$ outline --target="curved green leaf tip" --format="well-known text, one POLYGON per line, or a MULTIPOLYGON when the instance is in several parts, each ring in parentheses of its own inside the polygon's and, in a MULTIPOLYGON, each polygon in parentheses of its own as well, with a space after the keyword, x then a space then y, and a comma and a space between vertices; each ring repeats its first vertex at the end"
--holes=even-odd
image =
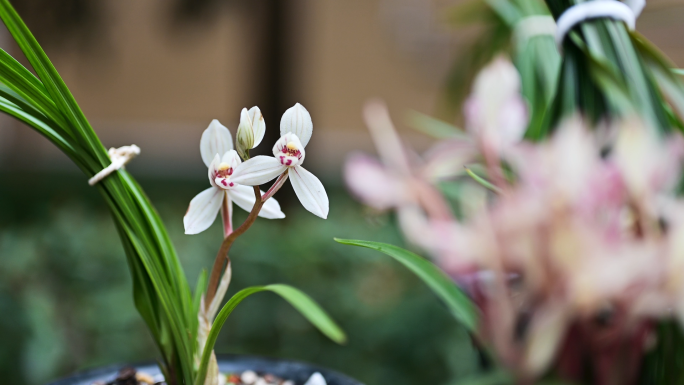
POLYGON ((306 294, 295 288, 287 285, 279 284, 265 285, 265 289, 273 292, 281 296, 303 315, 306 319, 319 329, 322 333, 335 342, 339 344, 344 344, 347 340, 346 334, 314 300, 306 294))
POLYGON ((250 295, 260 292, 266 291, 270 291, 279 295, 294 307, 308 320, 330 339, 341 344, 346 342, 347 338, 343 331, 313 299, 301 291, 291 286, 280 284, 273 284, 273 285, 249 287, 241 290, 228 300, 217 315, 213 323, 207 339, 205 347, 202 353, 200 365, 195 378, 194 385, 203 385, 206 377, 208 366, 212 351, 219 333, 228 317, 239 303, 250 295))
POLYGON ((379 251, 397 260, 417 275, 420 279, 424 281, 436 295, 444 301, 454 317, 471 331, 475 331, 477 323, 478 313, 477 308, 453 281, 440 269, 432 263, 424 258, 414 253, 393 245, 377 242, 358 240, 353 240, 333 238, 337 242, 343 244, 363 247, 379 251))

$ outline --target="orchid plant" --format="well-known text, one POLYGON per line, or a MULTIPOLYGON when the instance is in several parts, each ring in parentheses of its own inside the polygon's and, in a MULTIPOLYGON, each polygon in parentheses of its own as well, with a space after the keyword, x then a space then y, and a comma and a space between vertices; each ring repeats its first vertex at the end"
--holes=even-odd
MULTIPOLYGON (((321 182, 312 174, 299 166, 304 156, 304 150, 295 132, 308 140, 312 137, 313 126, 311 116, 300 103, 285 111, 281 121, 281 132, 283 136, 274 146, 274 153, 281 156, 276 174, 264 159, 276 159, 268 157, 257 157, 250 159, 250 150, 260 144, 265 134, 266 125, 259 108, 243 109, 237 132, 237 152, 233 147, 231 132, 217 120, 213 120, 203 133, 200 142, 200 152, 203 161, 208 168, 208 178, 211 186, 192 199, 184 219, 185 234, 197 234, 209 228, 221 211, 224 238, 210 275, 207 292, 201 296, 198 313, 197 352, 194 359, 198 366, 203 362, 207 344, 219 306, 228 288, 232 274, 231 263, 227 255, 236 238, 249 229, 258 216, 269 219, 281 219, 285 217, 273 196, 283 185, 291 168, 296 176, 292 178, 295 191, 306 208, 325 219, 328 212, 328 199, 321 182), (233 230, 232 222, 232 202, 250 213, 242 225, 233 230), (269 181, 279 177, 266 193, 259 189, 258 185, 269 181), (303 174, 305 179, 298 176, 303 174)), ((218 384, 219 374, 215 355, 212 351, 206 368, 207 376, 206 384, 218 384)))
POLYGON ((498 56, 474 79, 472 93, 464 105, 465 132, 455 129, 421 157, 401 141, 383 104, 372 101, 363 112, 381 160, 359 154, 351 155, 344 169, 349 190, 363 203, 379 211, 394 210, 407 241, 433 258, 435 264, 399 247, 376 242, 340 239, 336 241, 378 250, 398 260, 421 277, 446 304, 454 316, 472 332, 479 344, 489 347, 487 356, 500 369, 477 381, 501 384, 528 384, 550 379, 603 385, 648 383, 681 384, 683 376, 676 358, 680 355, 681 326, 684 322, 681 237, 684 202, 678 195, 684 157, 684 138, 679 131, 657 127, 636 113, 593 124, 591 118, 576 114, 562 119, 547 139, 536 144, 523 140, 531 126, 518 71, 507 59, 498 56))
POLYGON ((284 115, 281 130, 285 138, 284 145, 276 145, 280 152, 284 147, 291 162, 279 170, 281 177, 265 194, 258 188, 264 179, 236 181, 235 174, 250 165, 249 150, 261 143, 265 130, 265 123, 258 108, 243 111, 237 134, 237 151, 233 149, 232 137, 227 128, 214 119, 203 134, 200 143, 200 152, 208 171, 210 187, 193 198, 184 220, 186 233, 195 234, 207 229, 221 211, 224 228, 224 236, 208 279, 205 271, 199 276, 195 290, 191 290, 163 223, 136 180, 121 166, 140 150, 131 146, 136 151, 113 151, 107 152, 67 87, 32 34, 7 0, 0 0, 0 17, 33 68, 36 75, 4 51, 0 51, 0 110, 20 120, 47 138, 68 156, 84 173, 101 194, 111 211, 122 242, 132 277, 134 302, 159 348, 161 369, 168 385, 213 385, 223 383, 213 349, 219 333, 229 315, 242 300, 254 293, 268 291, 278 294, 291 304, 328 337, 341 344, 345 339, 345 334, 311 298, 293 287, 278 284, 241 289, 221 307, 231 276, 231 267, 228 252, 232 244, 254 223, 258 216, 272 219, 285 218, 277 202, 271 198, 283 184, 291 168, 294 174, 305 176, 293 178, 295 189, 307 208, 324 218, 328 214, 328 200, 320 181, 299 166, 303 158, 303 147, 297 136, 305 138, 305 145, 312 133, 311 117, 301 105, 295 106, 284 115), (245 222, 233 230, 231 214, 233 203, 250 212, 245 222))

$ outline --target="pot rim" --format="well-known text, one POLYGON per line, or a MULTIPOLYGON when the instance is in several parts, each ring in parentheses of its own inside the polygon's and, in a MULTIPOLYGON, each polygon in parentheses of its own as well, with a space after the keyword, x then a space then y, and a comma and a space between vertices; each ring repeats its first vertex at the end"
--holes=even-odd
MULTIPOLYGON (((222 372, 237 372, 252 370, 258 373, 269 373, 287 380, 293 380, 298 385, 303 384, 313 372, 320 372, 324 377, 329 385, 363 385, 362 383, 342 373, 306 362, 279 358, 253 355, 231 354, 217 354, 219 367, 222 372)), ((46 384, 49 385, 89 385, 96 380, 110 380, 114 378, 120 369, 129 366, 149 373, 154 375, 160 372, 156 362, 152 361, 143 361, 130 364, 115 364, 78 371, 71 375, 46 384)))

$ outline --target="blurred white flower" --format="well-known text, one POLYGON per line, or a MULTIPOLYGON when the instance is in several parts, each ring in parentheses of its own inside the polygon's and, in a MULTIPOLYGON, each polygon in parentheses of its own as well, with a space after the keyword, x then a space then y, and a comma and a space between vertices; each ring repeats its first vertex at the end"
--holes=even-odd
MULTIPOLYGON (((211 187, 201 192, 191 200, 188 210, 184 218, 185 234, 197 234, 207 229, 214 221, 219 211, 223 212, 224 234, 226 237, 232 230, 232 201, 248 212, 252 209, 256 199, 252 188, 237 183, 231 180, 235 170, 242 162, 236 151, 233 150, 231 134, 226 127, 220 124, 217 120, 213 120, 201 137, 200 150, 203 161, 208 168, 208 176, 211 187)), ((258 216, 270 219, 279 219, 285 217, 277 201, 273 199, 267 199, 258 216)))
POLYGON ((647 130, 639 120, 631 119, 623 122, 619 125, 617 139, 610 158, 621 170, 627 187, 635 198, 646 198, 651 199, 659 192, 672 190, 681 174, 681 161, 684 154, 684 142, 680 135, 665 138, 660 138, 654 130, 647 130))
POLYGON ((509 60, 499 56, 487 66, 479 72, 474 82, 472 92, 465 104, 466 127, 473 136, 478 139, 484 151, 490 151, 497 154, 505 150, 522 139, 528 122, 527 109, 520 91, 521 81, 517 70, 509 60))
POLYGON ((318 178, 301 166, 305 158, 305 147, 311 138, 313 127, 312 121, 309 113, 301 104, 297 103, 283 114, 280 127, 282 135, 273 148, 274 157, 264 156, 257 156, 246 161, 237 167, 232 177, 233 182, 251 186, 260 185, 286 173, 290 179, 296 194, 303 206, 309 211, 322 218, 327 218, 329 207, 328 197, 322 184, 318 178))

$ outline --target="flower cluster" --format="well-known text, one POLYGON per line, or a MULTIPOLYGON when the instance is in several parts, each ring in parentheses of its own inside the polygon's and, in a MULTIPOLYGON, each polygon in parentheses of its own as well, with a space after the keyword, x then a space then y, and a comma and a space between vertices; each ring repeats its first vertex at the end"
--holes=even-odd
POLYGON ((501 363, 525 380, 535 378, 552 367, 561 377, 579 382, 591 375, 598 384, 630 384, 636 379, 643 353, 653 345, 655 320, 676 316, 684 323, 684 203, 675 193, 684 155, 684 141, 679 134, 663 136, 633 117, 590 130, 579 116, 569 119, 559 126, 548 141, 536 144, 521 141, 527 122, 517 71, 508 61, 498 58, 480 73, 465 107, 467 136, 446 140, 429 151, 423 158, 412 156, 395 133, 385 109, 375 103, 366 108, 366 119, 383 162, 361 155, 351 156, 344 172, 351 191, 365 203, 378 209, 395 209, 407 239, 425 250, 466 290, 482 312, 478 334, 493 347, 501 363), (458 197, 452 203, 440 190, 440 181, 448 180, 459 183, 458 197), (455 213, 449 203, 459 207, 455 213))
MULTIPOLYGON (((321 182, 311 173, 301 166, 305 155, 304 148, 312 136, 313 126, 310 113, 299 103, 286 111, 282 118, 280 128, 282 137, 277 141, 273 149, 274 157, 260 156, 249 159, 249 151, 261 143, 265 133, 266 125, 258 107, 242 110, 240 123, 237 134, 237 152, 234 148, 230 131, 217 120, 213 120, 201 136, 200 151, 203 161, 208 168, 208 178, 211 186, 193 198, 184 219, 185 234, 197 234, 207 229, 214 222, 219 210, 222 214, 225 236, 232 232, 232 202, 248 212, 253 208, 256 198, 250 186, 257 186, 268 182, 280 176, 277 187, 280 188, 288 176, 292 182, 295 192, 305 208, 323 219, 327 217, 329 206, 327 195, 321 182)), ((263 206, 257 215, 270 219, 280 219, 285 217, 276 199, 269 199, 276 189, 267 193, 262 192, 263 206)))

